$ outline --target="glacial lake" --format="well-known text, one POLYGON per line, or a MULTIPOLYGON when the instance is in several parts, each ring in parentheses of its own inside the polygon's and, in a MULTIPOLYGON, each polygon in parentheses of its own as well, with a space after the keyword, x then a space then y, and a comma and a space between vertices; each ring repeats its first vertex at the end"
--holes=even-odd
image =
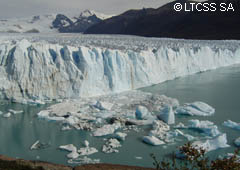
MULTIPOLYGON (((101 148, 104 143, 103 138, 92 137, 89 132, 75 130, 65 131, 61 131, 61 126, 55 122, 51 122, 37 118, 37 113, 48 106, 32 106, 16 104, 11 104, 4 102, 0 102, 0 111, 7 112, 8 109, 23 110, 25 113, 14 115, 9 118, 4 118, 0 115, 0 154, 6 155, 12 157, 33 160, 40 160, 63 164, 67 164, 66 152, 58 149, 59 145, 73 144, 79 148, 83 146, 83 141, 88 140, 90 145, 97 148, 99 152, 88 157, 95 159, 100 159, 100 161, 105 163, 124 164, 151 167, 153 162, 149 155, 153 153, 160 159, 175 151, 178 146, 188 142, 184 139, 171 145, 155 146, 149 146, 141 141, 142 136, 147 135, 150 127, 146 127, 138 133, 134 132, 130 132, 119 150, 119 153, 106 154, 101 152, 101 148), (40 150, 30 150, 31 145, 38 140, 50 144, 50 147, 40 150), (142 159, 136 159, 136 157, 142 157, 142 159)), ((179 99, 180 104, 188 102, 201 101, 205 102, 217 109, 215 115, 210 117, 200 117, 176 116, 176 123, 180 122, 185 123, 190 119, 209 120, 215 123, 218 127, 220 131, 227 134, 228 143, 232 147, 224 149, 220 149, 209 153, 211 157, 233 152, 236 148, 233 143, 234 139, 240 136, 240 131, 234 130, 230 128, 222 126, 222 122, 229 119, 236 122, 240 122, 240 65, 228 67, 180 78, 156 85, 140 89, 146 92, 156 93, 179 99)), ((202 136, 198 132, 187 130, 183 132, 196 136, 202 136)))

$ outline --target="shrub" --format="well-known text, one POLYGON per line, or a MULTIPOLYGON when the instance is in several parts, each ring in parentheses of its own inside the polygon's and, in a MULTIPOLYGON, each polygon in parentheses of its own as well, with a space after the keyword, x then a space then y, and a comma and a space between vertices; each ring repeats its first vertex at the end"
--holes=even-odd
POLYGON ((170 160, 166 160, 158 161, 155 155, 151 154, 152 159, 153 157, 153 165, 155 166, 156 170, 230 170, 228 169, 235 170, 239 170, 240 168, 240 162, 238 157, 239 151, 239 149, 235 151, 235 153, 231 156, 227 158, 221 159, 211 160, 206 156, 206 152, 203 148, 197 149, 198 148, 192 146, 191 143, 187 143, 179 148, 179 153, 184 156, 183 160, 179 161, 176 160, 176 154, 172 154, 172 158, 170 160))

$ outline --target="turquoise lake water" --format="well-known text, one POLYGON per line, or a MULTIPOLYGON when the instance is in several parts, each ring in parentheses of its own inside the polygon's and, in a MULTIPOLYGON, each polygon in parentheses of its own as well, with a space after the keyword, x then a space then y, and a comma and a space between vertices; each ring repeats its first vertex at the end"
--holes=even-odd
MULTIPOLYGON (((0 153, 7 156, 33 160, 39 160, 52 162, 56 163, 67 164, 66 152, 58 149, 59 145, 73 144, 79 148, 83 146, 83 141, 88 140, 91 146, 96 147, 100 152, 102 145, 106 142, 101 138, 92 137, 89 132, 75 130, 67 131, 61 131, 61 125, 55 122, 51 122, 44 120, 38 119, 36 115, 39 111, 46 108, 48 106, 32 106, 0 102, 0 111, 7 112, 7 109, 24 110, 23 114, 15 115, 9 118, 4 118, 0 115, 0 153), (50 144, 50 147, 42 150, 37 150, 31 151, 29 147, 37 140, 50 144)), ((228 67, 180 78, 160 84, 140 89, 147 92, 163 94, 170 97, 177 98, 181 104, 187 102, 202 101, 207 103, 216 109, 215 115, 210 117, 199 117, 177 116, 176 123, 181 122, 185 123, 190 119, 210 120, 216 124, 221 132, 227 133, 228 142, 232 147, 215 151, 209 153, 211 157, 233 152, 235 148, 233 144, 234 139, 240 136, 240 131, 235 130, 222 126, 222 122, 229 119, 236 122, 240 122, 240 65, 228 67)), ((149 155, 153 152, 158 158, 168 155, 178 146, 187 142, 184 138, 183 140, 170 145, 152 147, 141 142, 142 136, 147 135, 150 127, 146 127, 138 133, 134 132, 129 133, 118 153, 106 154, 99 152, 89 157, 92 158, 97 158, 106 163, 110 163, 134 165, 145 166, 149 167, 152 166, 152 160, 149 155), (143 157, 139 161, 136 157, 143 157)), ((183 131, 195 136, 202 136, 197 132, 187 130, 183 131)))

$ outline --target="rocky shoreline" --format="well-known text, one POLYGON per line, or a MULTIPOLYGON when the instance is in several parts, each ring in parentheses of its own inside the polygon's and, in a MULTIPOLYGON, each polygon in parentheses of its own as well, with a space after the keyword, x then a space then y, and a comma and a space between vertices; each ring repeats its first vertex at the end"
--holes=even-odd
POLYGON ((153 168, 148 168, 133 166, 122 165, 104 164, 94 164, 84 165, 73 167, 57 164, 39 161, 35 161, 19 159, 10 158, 6 156, 0 155, 0 170, 124 170, 153 170, 153 168))

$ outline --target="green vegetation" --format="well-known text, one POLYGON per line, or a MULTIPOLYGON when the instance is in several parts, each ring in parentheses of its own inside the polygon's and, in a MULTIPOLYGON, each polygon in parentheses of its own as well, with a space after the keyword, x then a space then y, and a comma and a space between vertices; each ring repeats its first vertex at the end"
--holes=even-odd
POLYGON ((151 156, 154 160, 153 164, 157 170, 231 170, 239 170, 240 168, 240 162, 238 157, 239 151, 239 149, 235 151, 235 152, 231 157, 222 159, 218 159, 210 161, 210 159, 206 156, 206 152, 203 148, 198 149, 194 147, 189 143, 188 143, 179 148, 180 154, 184 156, 183 160, 179 161, 176 161, 176 154, 173 154, 171 160, 168 160, 158 161, 156 157, 152 153, 151 156))

